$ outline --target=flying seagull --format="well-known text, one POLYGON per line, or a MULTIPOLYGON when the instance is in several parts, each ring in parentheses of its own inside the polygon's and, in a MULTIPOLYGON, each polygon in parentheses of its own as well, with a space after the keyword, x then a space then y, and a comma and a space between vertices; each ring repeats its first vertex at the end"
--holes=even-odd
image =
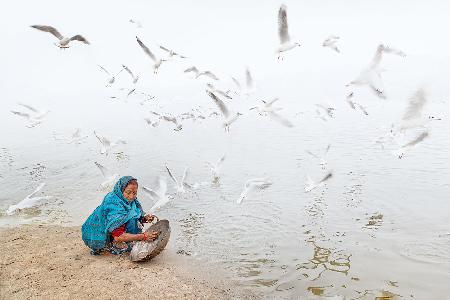
POLYGON ((126 141, 119 139, 116 141, 112 142, 107 138, 96 133, 96 131, 94 131, 94 134, 102 145, 100 152, 101 154, 105 154, 108 155, 109 151, 116 146, 120 144, 126 144, 126 141))
POLYGON ((321 156, 317 155, 312 152, 308 150, 306 150, 306 154, 307 153, 316 158, 320 160, 320 162, 319 164, 321 165, 322 169, 325 169, 327 164, 326 157, 327 153, 328 153, 331 146, 331 144, 328 144, 328 145, 324 151, 323 155, 321 156))
POLYGON ((107 85, 105 86, 111 86, 115 81, 115 77, 121 73, 124 69, 123 67, 119 72, 114 75, 113 75, 107 70, 102 66, 100 65, 98 65, 101 69, 102 70, 109 76, 110 76, 107 82, 107 85))
POLYGON ((72 41, 78 41, 82 42, 86 44, 91 44, 81 35, 77 35, 70 37, 72 38, 62 36, 59 32, 58 30, 51 26, 39 25, 34 25, 30 27, 46 32, 48 32, 55 36, 59 41, 54 45, 56 45, 60 48, 69 48, 69 43, 72 41))
POLYGON ((80 144, 81 142, 81 141, 89 137, 86 135, 82 135, 81 133, 81 129, 79 128, 77 128, 72 135, 70 140, 66 143, 71 144, 71 143, 80 144))
POLYGON ((247 197, 250 192, 257 190, 262 190, 267 188, 271 186, 273 182, 268 181, 267 179, 261 178, 254 178, 256 179, 251 179, 247 180, 244 186, 244 188, 240 196, 237 201, 237 204, 241 204, 243 200, 247 197))
POLYGON ((174 176, 170 170, 167 165, 165 166, 170 178, 171 178, 175 185, 178 194, 179 193, 183 193, 186 191, 185 188, 191 189, 192 187, 191 185, 186 182, 186 180, 188 172, 188 168, 186 167, 184 170, 183 175, 180 182, 174 176))
POLYGON ((220 172, 221 166, 225 159, 225 155, 221 157, 215 164, 211 162, 207 162, 207 164, 210 168, 211 172, 213 176, 213 182, 218 182, 220 178, 220 172))
POLYGON ((396 150, 393 151, 393 152, 399 159, 403 158, 404 155, 407 150, 412 148, 426 139, 429 135, 428 131, 424 131, 415 138, 412 140, 402 145, 396 150))
POLYGON ((345 86, 368 86, 375 95, 380 98, 386 99, 383 86, 382 87, 381 72, 383 71, 380 67, 380 65, 383 53, 394 54, 405 58, 406 54, 399 50, 386 46, 382 44, 379 44, 375 53, 368 67, 362 70, 358 77, 345 86))
POLYGON ((229 131, 231 124, 236 121, 239 116, 243 114, 237 112, 233 114, 231 114, 223 101, 217 97, 214 93, 207 90, 206 91, 206 92, 216 104, 219 108, 223 115, 225 119, 223 123, 223 128, 224 126, 225 131, 229 131))
POLYGON ((219 78, 214 74, 210 71, 206 70, 207 71, 200 71, 197 67, 193 66, 184 71, 184 73, 186 73, 193 72, 195 75, 195 79, 197 79, 201 76, 206 76, 214 80, 219 80, 219 78))
POLYGON ((149 197, 153 199, 155 202, 151 208, 150 207, 150 212, 153 213, 158 210, 160 209, 168 203, 169 203, 172 198, 171 197, 167 195, 167 183, 165 178, 161 176, 158 179, 158 183, 159 185, 157 190, 154 190, 150 188, 144 186, 143 189, 149 197))
POLYGON ((131 76, 133 84, 136 84, 139 78, 139 75, 134 75, 133 73, 127 66, 123 65, 122 64, 123 69, 131 76))
POLYGON ((102 174, 104 178, 104 180, 99 186, 101 190, 105 190, 110 189, 112 188, 119 177, 119 174, 114 174, 107 168, 97 162, 94 162, 94 164, 98 167, 102 174))
POLYGON ((292 42, 289 35, 288 28, 287 13, 287 9, 286 5, 282 4, 280 7, 278 14, 278 31, 280 42, 280 44, 276 51, 277 54, 278 52, 278 59, 280 59, 282 53, 301 45, 297 42, 292 42))
POLYGON ((325 39, 322 45, 323 47, 327 47, 337 52, 338 53, 340 53, 340 51, 336 45, 336 44, 340 38, 339 36, 332 35, 325 39))
POLYGON ((260 115, 267 115, 273 120, 286 127, 292 127, 294 126, 290 121, 279 114, 275 111, 281 110, 281 108, 276 108, 271 105, 280 99, 276 98, 274 100, 268 101, 262 100, 262 101, 264 105, 250 108, 250 110, 257 109, 260 115))
POLYGON ((137 37, 136 38, 139 45, 144 51, 154 62, 154 72, 156 75, 160 67, 162 63, 163 62, 167 61, 164 59, 157 58, 143 42, 137 37))
POLYGON ((47 110, 39 110, 27 104, 17 103, 22 106, 28 110, 28 112, 15 111, 11 111, 12 113, 22 117, 26 119, 30 123, 25 127, 31 128, 36 126, 41 123, 43 118, 51 111, 47 110))
POLYGON ((179 54, 175 52, 171 49, 169 49, 161 45, 160 44, 160 49, 164 50, 164 51, 168 52, 169 56, 167 57, 172 58, 173 56, 177 56, 184 59, 184 58, 188 58, 187 57, 179 54))
POLYGON ((311 179, 309 175, 307 175, 307 179, 305 183, 305 191, 306 193, 311 191, 316 188, 321 186, 328 180, 332 177, 332 172, 328 172, 323 178, 316 182, 311 179))
POLYGON ((13 215, 14 213, 23 209, 31 208, 42 204, 41 200, 45 200, 50 198, 53 196, 46 196, 34 197, 34 195, 40 191, 45 185, 45 183, 42 183, 30 194, 17 204, 9 206, 5 213, 8 215, 13 215))

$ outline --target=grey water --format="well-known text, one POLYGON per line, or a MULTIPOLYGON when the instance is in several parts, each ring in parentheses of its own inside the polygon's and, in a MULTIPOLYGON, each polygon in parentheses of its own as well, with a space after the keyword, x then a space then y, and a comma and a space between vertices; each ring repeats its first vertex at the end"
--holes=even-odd
MULTIPOLYGON (((79 225, 100 202, 107 191, 98 189, 103 178, 94 160, 121 175, 134 175, 142 186, 154 186, 159 175, 167 177, 173 201, 155 214, 170 221, 174 231, 169 249, 211 268, 223 268, 229 278, 270 298, 298 298, 343 297, 350 299, 447 299, 450 293, 450 207, 449 96, 447 79, 450 74, 449 43, 435 30, 449 24, 443 12, 450 7, 443 1, 421 3, 377 1, 338 3, 323 1, 315 3, 286 1, 291 35, 300 41, 302 46, 287 53, 282 61, 274 53, 277 43, 277 11, 281 2, 198 2, 190 5, 180 2, 162 3, 143 1, 96 3, 86 12, 80 3, 57 4, 17 1, 8 5, 17 14, 1 18, 10 26, 0 29, 8 42, 2 48, 6 71, 1 74, 2 95, 0 117, 0 226, 11 226, 28 222, 79 225), (422 115, 443 119, 425 124, 429 137, 411 149, 400 159, 394 153, 399 146, 392 140, 382 146, 376 141, 389 136, 391 124, 399 124, 409 98, 418 88, 426 89, 427 102, 422 115), (256 87, 246 96, 245 89, 225 103, 233 110, 244 113, 225 133, 221 116, 209 116, 217 108, 205 92, 206 79, 195 79, 182 71, 193 65, 213 71, 222 80, 212 83, 223 90, 236 89, 229 76, 237 77, 244 87, 246 66, 252 73, 256 87), (380 99, 363 87, 355 90, 355 99, 365 106, 369 115, 351 109, 345 101, 346 86, 370 61, 380 42, 399 48, 407 54, 405 58, 389 55, 383 57, 383 81, 388 99, 380 99), (52 25, 64 32, 85 35, 92 45, 77 44, 66 50, 55 48, 51 35, 28 28, 35 23, 52 25), (189 57, 163 63, 157 75, 153 74, 152 62, 137 45, 134 36, 138 36, 159 56, 158 43, 170 47, 189 57), (162 121, 158 127, 149 126, 143 119, 152 116, 150 111, 179 115, 194 109, 201 111, 206 119, 183 120, 183 130, 173 131, 173 124, 162 121), (4 212, 34 190, 42 182, 47 183, 41 193, 54 198, 38 207, 8 217, 4 212), (280 113, 295 125, 287 128, 248 108, 279 96, 280 113), (26 128, 26 120, 9 112, 20 109, 19 102, 51 110, 42 123, 33 128, 26 128), (185 167, 189 168, 188 182, 209 182, 197 190, 178 195, 168 177, 165 164, 180 178, 185 167), (128 89, 135 87, 126 73, 121 73, 112 87, 105 87, 107 78, 97 64, 116 71, 124 64, 140 75, 135 93, 127 97, 128 89), (270 188, 252 193, 240 206, 236 202, 247 179, 265 177, 273 183, 270 188), (128 144, 115 147, 108 156, 100 154, 100 145, 93 130, 112 139, 123 138, 128 144), (320 179, 330 169, 333 173, 332 179, 308 194, 304 190, 306 177, 320 179), (205 161, 215 161, 226 155, 218 184, 214 182, 205 161), (340 55, 320 45, 329 34, 340 34, 340 55), (317 116, 315 103, 335 107, 334 117, 323 120, 317 116), (306 150, 319 154, 331 143, 325 170, 306 150), (78 144, 67 144, 76 127, 89 137, 78 144), (127 21, 132 18, 142 22, 140 29, 127 21), (149 102, 142 92, 155 96, 149 102), (72 11, 70 15, 57 13, 68 9, 72 11)), ((138 196, 145 209, 149 209, 153 203, 141 190, 138 196)))

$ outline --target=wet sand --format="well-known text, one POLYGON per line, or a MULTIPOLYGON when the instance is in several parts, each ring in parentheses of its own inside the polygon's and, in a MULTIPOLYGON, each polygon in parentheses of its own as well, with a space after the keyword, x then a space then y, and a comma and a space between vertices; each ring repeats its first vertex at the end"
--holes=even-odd
POLYGON ((80 227, 70 227, 35 225, 24 225, 16 228, 0 229, 0 239, 2 246, 0 261, 0 299, 144 299, 216 299, 255 298, 249 294, 232 289, 230 285, 214 279, 203 279, 198 276, 198 271, 191 271, 186 263, 181 262, 182 258, 178 258, 165 251, 153 260, 143 263, 133 263, 125 256, 105 255, 92 257, 81 239, 80 227))

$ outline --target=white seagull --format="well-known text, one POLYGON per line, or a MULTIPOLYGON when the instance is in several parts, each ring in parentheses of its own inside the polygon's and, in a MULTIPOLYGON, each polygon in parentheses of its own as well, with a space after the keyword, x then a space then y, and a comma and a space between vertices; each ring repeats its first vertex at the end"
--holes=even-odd
POLYGON ((408 106, 406 109, 402 118, 399 130, 400 132, 417 127, 421 127, 425 128, 426 124, 432 121, 441 120, 440 118, 436 118, 431 116, 423 117, 423 109, 427 102, 426 94, 424 90, 420 87, 408 100, 408 106))
POLYGON ((43 118, 51 111, 47 110, 39 110, 27 104, 17 103, 27 109, 30 112, 24 113, 26 112, 16 111, 11 111, 12 113, 22 117, 26 118, 29 123, 26 127, 31 128, 36 126, 41 123, 43 118))
POLYGON ((137 75, 135 76, 132 72, 127 66, 123 65, 122 64, 123 69, 127 71, 126 72, 132 77, 132 80, 133 84, 136 84, 139 78, 139 75, 137 75))
POLYGON ((164 51, 168 52, 168 58, 172 58, 173 56, 177 56, 184 59, 184 58, 188 58, 187 57, 179 54, 175 52, 171 49, 169 49, 161 45, 160 44, 160 49, 164 50, 164 51))
POLYGON ((137 28, 142 28, 142 25, 140 21, 132 19, 130 19, 129 22, 136 25, 137 28))
POLYGON ((225 131, 229 131, 231 124, 236 121, 239 116, 242 115, 239 111, 233 114, 231 114, 226 106, 222 100, 218 98, 215 94, 207 90, 207 93, 220 109, 225 119, 223 123, 223 128, 224 126, 225 131))
POLYGON ((329 151, 331 144, 328 144, 328 145, 324 151, 323 155, 321 156, 317 155, 312 152, 308 150, 306 150, 306 154, 307 153, 316 158, 319 159, 320 162, 318 163, 321 165, 322 169, 326 169, 327 162, 326 160, 326 156, 329 151))
POLYGON ((187 166, 184 170, 183 175, 180 182, 176 179, 166 164, 166 169, 170 177, 174 183, 177 191, 177 193, 184 193, 186 192, 185 188, 191 189, 192 187, 191 185, 186 182, 187 174, 188 174, 188 170, 187 166))
POLYGON ((256 109, 259 113, 261 115, 267 115, 272 119, 282 125, 289 128, 294 126, 290 121, 279 114, 275 112, 282 109, 282 108, 272 106, 275 102, 279 100, 279 98, 276 98, 270 101, 260 100, 262 101, 264 105, 250 108, 250 110, 256 109))
POLYGON ((141 40, 137 37, 136 36, 137 41, 140 46, 144 51, 154 62, 154 67, 153 65, 154 71, 154 72, 156 75, 160 67, 162 63, 163 62, 167 61, 164 59, 157 58, 150 50, 147 46, 145 46, 141 40))
POLYGON ((316 182, 311 179, 309 175, 307 175, 307 178, 305 184, 305 191, 306 193, 311 191, 316 188, 321 186, 328 180, 332 177, 332 172, 328 172, 322 179, 316 182))
POLYGON ((48 196, 34 197, 34 195, 40 191, 45 185, 45 183, 41 183, 33 192, 27 196, 21 201, 18 204, 9 206, 9 207, 6 211, 7 216, 8 215, 13 215, 14 213, 23 209, 31 208, 39 205, 44 204, 40 201, 44 200, 49 199, 53 196, 48 196))
POLYGON ((89 137, 87 136, 89 135, 82 135, 81 133, 81 129, 79 128, 77 128, 72 135, 70 140, 66 143, 71 144, 71 143, 80 144, 81 142, 81 141, 89 137))
POLYGON ((280 40, 280 44, 276 51, 277 54, 278 52, 278 59, 280 59, 282 53, 301 45, 297 42, 292 42, 290 38, 288 30, 287 11, 286 5, 282 4, 280 7, 278 14, 278 32, 280 40))
POLYGON ((114 174, 107 168, 97 162, 94 162, 94 164, 98 167, 102 174, 104 178, 104 180, 99 186, 100 189, 103 190, 107 190, 112 188, 119 177, 119 174, 114 174))
POLYGON ((150 208, 149 212, 153 213, 169 203, 172 198, 171 197, 167 195, 167 183, 164 177, 160 176, 158 180, 159 185, 157 190, 154 190, 150 188, 144 186, 143 189, 147 194, 150 197, 155 201, 154 205, 150 208))
POLYGON ((380 64, 382 57, 383 53, 387 53, 405 57, 406 55, 405 53, 399 50, 380 44, 378 46, 373 58, 368 67, 362 70, 357 78, 346 85, 347 87, 352 86, 361 86, 365 85, 369 87, 379 98, 385 99, 386 97, 384 93, 384 90, 381 79, 381 72, 384 71, 380 68, 380 64))
POLYGON ((124 69, 123 67, 117 74, 113 75, 107 70, 102 66, 101 65, 97 65, 109 76, 111 76, 108 79, 106 87, 107 85, 111 86, 115 81, 115 77, 121 73, 124 69))
POLYGON ((116 141, 112 142, 107 138, 96 133, 96 131, 94 131, 94 134, 102 145, 100 152, 101 154, 105 154, 108 155, 109 151, 116 146, 120 144, 126 144, 126 141, 119 139, 116 141))
POLYGON ((229 94, 230 91, 225 92, 214 87, 211 83, 207 83, 207 88, 212 92, 216 94, 226 98, 228 99, 232 99, 232 98, 229 94))
POLYGON ((272 184, 273 183, 264 178, 254 178, 256 179, 251 179, 247 180, 244 186, 244 188, 240 196, 237 201, 237 204, 241 204, 243 200, 247 197, 249 193, 253 191, 258 189, 261 190, 265 189, 271 186, 272 184))
POLYGON ((340 38, 339 36, 332 35, 325 39, 322 45, 324 47, 328 47, 333 50, 337 52, 338 53, 340 53, 340 51, 336 45, 336 44, 340 38))
POLYGON ((393 151, 393 154, 397 156, 400 160, 405 155, 406 151, 412 148, 427 138, 429 135, 428 131, 425 131, 421 133, 416 137, 412 140, 402 145, 396 150, 393 151))
POLYGON ((184 72, 185 73, 193 72, 195 75, 195 79, 197 79, 201 76, 206 76, 214 80, 219 80, 219 78, 214 74, 210 71, 206 70, 207 71, 200 71, 197 67, 193 66, 192 67, 185 69, 184 72))
POLYGON ((213 182, 218 182, 220 178, 220 174, 221 166, 225 159, 225 155, 223 155, 215 164, 211 162, 206 162, 210 169, 213 176, 213 182))
POLYGON ((70 37, 65 37, 61 35, 58 31, 58 30, 51 26, 39 25, 34 25, 30 27, 43 31, 50 33, 55 36, 59 40, 58 43, 54 43, 60 48, 69 48, 69 43, 74 40, 82 42, 86 44, 90 44, 84 37, 80 35, 76 35, 69 38, 70 37))

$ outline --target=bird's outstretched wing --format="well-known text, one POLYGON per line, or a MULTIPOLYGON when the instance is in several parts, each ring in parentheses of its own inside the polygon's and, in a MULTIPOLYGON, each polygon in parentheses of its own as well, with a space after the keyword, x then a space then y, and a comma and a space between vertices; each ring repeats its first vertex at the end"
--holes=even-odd
POLYGON ((277 122, 286 127, 292 127, 294 126, 290 121, 278 114, 272 111, 271 110, 268 114, 273 120, 277 122))
POLYGON ((140 46, 144 51, 147 55, 149 55, 152 59, 153 60, 156 62, 157 60, 155 56, 150 50, 147 46, 145 46, 141 40, 137 37, 136 36, 137 41, 140 46))
POLYGON ((282 4, 280 8, 278 14, 278 30, 280 41, 282 44, 287 42, 291 39, 290 38, 288 31, 288 25, 287 16, 286 5, 282 4))
POLYGON ((184 70, 184 73, 193 72, 196 74, 200 73, 199 72, 199 71, 195 66, 191 66, 193 67, 187 68, 188 69, 184 70))
POLYGON ((46 32, 48 32, 50 33, 56 37, 60 40, 63 39, 63 36, 59 33, 57 29, 51 26, 39 25, 34 25, 30 27, 46 32))
POLYGON ((221 111, 223 115, 227 118, 228 118, 230 114, 228 109, 222 100, 218 98, 215 94, 209 91, 206 91, 208 95, 212 98, 221 111))
POLYGON ((90 44, 88 40, 81 35, 76 35, 72 37, 71 36, 70 41, 78 40, 76 41, 78 41, 82 42, 86 44, 90 44))
POLYGON ((95 164, 99 169, 104 177, 106 177, 108 173, 108 172, 107 168, 97 162, 94 162, 95 164))
POLYGON ((178 187, 178 182, 171 172, 167 165, 165 166, 168 173, 170 177, 178 187))

